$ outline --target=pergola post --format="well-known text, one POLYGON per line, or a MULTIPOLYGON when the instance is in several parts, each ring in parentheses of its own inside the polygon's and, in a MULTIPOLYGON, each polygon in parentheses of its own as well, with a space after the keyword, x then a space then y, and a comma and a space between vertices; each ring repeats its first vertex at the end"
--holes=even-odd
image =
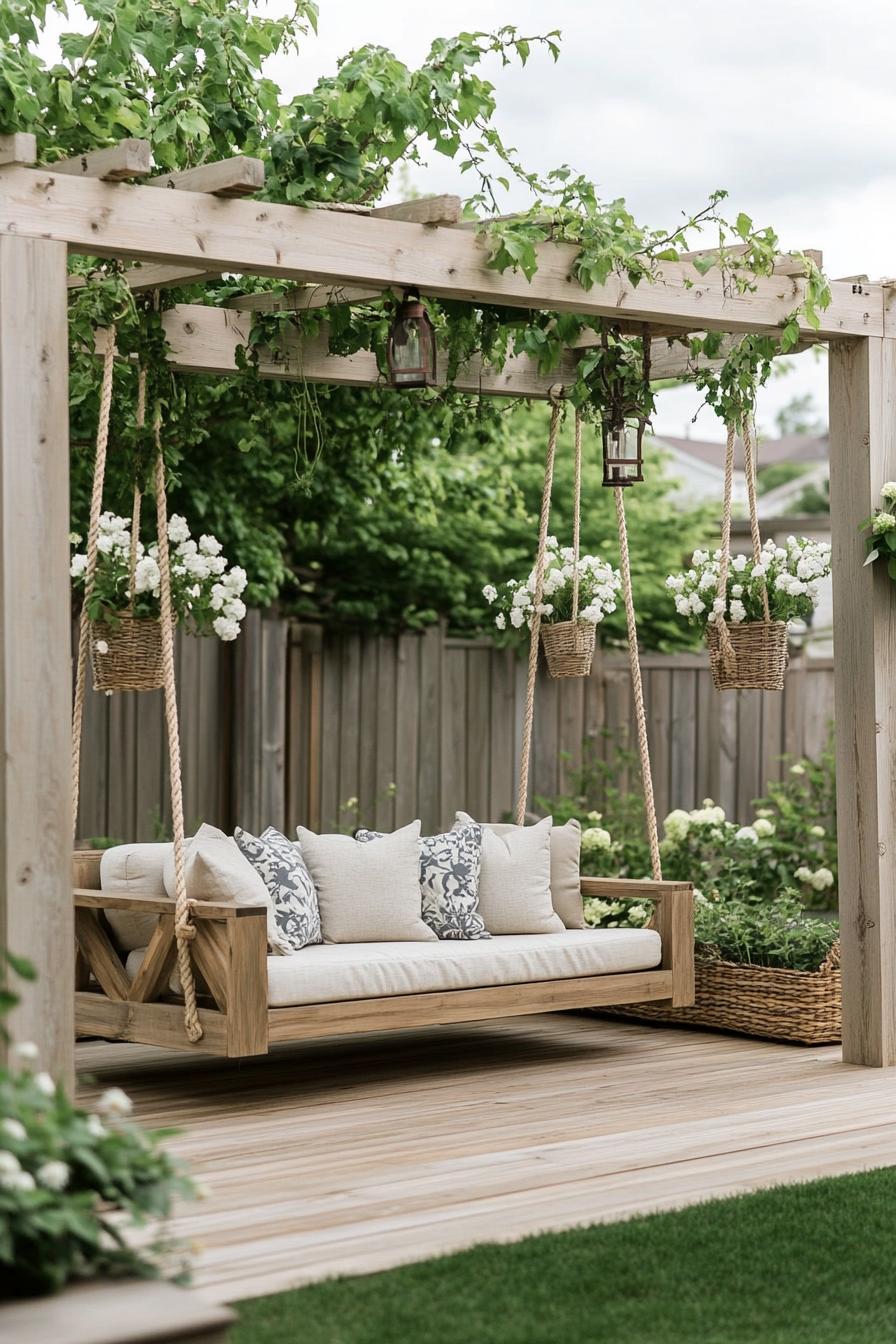
POLYGON ((4 749, 0 764, 0 944, 33 963, 38 981, 13 985, 22 998, 9 1023, 14 1040, 33 1040, 40 1050, 40 1067, 71 1083, 73 1076, 73 915, 71 894, 70 685, 68 363, 66 244, 7 234, 0 237, 0 719, 4 749))
POLYGON ((833 553, 835 706, 840 910, 843 981, 843 1055, 846 1062, 876 1066, 896 1065, 896 602, 884 562, 864 566, 866 551, 860 526, 880 502, 880 485, 896 476, 896 338, 838 339, 830 344, 831 513, 833 553))

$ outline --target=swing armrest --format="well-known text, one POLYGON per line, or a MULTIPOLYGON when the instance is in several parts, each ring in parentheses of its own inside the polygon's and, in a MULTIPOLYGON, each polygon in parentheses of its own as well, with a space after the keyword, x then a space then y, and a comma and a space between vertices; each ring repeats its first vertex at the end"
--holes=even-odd
POLYGON ((671 1002, 674 1007, 693 1005, 694 999, 694 901, 692 884, 683 882, 582 877, 581 882, 582 897, 596 897, 611 900, 652 900, 657 904, 651 924, 660 935, 662 946, 661 968, 671 971, 673 987, 671 1002))
MULTIPOLYGON (((174 898, 159 894, 135 893, 77 888, 73 891, 75 908, 104 909, 113 909, 145 914, 174 915, 176 903, 174 898)), ((231 902, 197 901, 190 906, 192 919, 205 920, 233 920, 248 917, 266 917, 266 908, 263 904, 251 905, 235 904, 231 902)))

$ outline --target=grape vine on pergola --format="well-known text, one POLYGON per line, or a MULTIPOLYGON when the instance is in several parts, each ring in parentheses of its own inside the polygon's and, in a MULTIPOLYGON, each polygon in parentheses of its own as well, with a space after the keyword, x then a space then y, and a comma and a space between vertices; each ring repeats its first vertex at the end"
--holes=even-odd
MULTIPOLYGON (((84 280, 67 274, 68 253, 123 260, 132 290, 170 289, 224 274, 272 277, 295 284, 286 294, 245 294, 222 306, 177 303, 162 313, 170 365, 180 372, 232 375, 258 310, 325 308, 415 287, 426 297, 611 320, 619 328, 652 339, 652 377, 692 377, 697 366, 688 337, 697 332, 776 334, 802 310, 806 254, 779 257, 772 271, 738 287, 702 253, 667 262, 637 284, 617 273, 587 290, 574 278, 575 245, 543 243, 533 276, 490 268, 482 237, 461 218, 457 197, 432 197, 387 207, 307 208, 250 199, 264 183, 261 162, 241 156, 138 182, 151 168, 149 145, 134 140, 38 169, 32 135, 0 136, 0 700, 4 749, 0 774, 0 943, 31 960, 39 974, 11 1019, 15 1037, 38 1040, 45 1065, 61 1077, 73 1071, 73 915, 71 893, 70 701, 69 494, 67 293, 84 280)), ((896 1065, 896 870, 889 854, 896 841, 896 792, 891 761, 896 750, 896 620, 890 582, 882 567, 866 566, 860 525, 873 511, 882 481, 896 476, 896 324, 889 282, 831 281, 828 307, 799 317, 801 344, 827 342, 829 352, 838 820, 842 938, 844 1059, 869 1065, 896 1065)), ((312 337, 288 328, 275 354, 254 351, 260 376, 370 386, 383 381, 376 354, 330 355, 325 327, 312 337)), ((548 372, 527 355, 510 356, 500 369, 476 356, 451 381, 458 391, 544 399, 554 384, 572 384, 581 354, 601 338, 586 330, 548 372)))

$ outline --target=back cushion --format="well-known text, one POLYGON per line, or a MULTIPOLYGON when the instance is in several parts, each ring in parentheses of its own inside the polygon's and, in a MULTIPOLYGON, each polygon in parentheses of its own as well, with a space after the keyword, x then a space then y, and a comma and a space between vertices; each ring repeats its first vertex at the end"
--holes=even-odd
MULTIPOLYGON (((577 819, 572 818, 564 826, 552 826, 550 842, 550 888, 553 908, 567 929, 583 929, 585 924, 580 872, 581 826, 577 819)), ((500 835, 516 829, 513 824, 501 823, 487 823, 489 829, 500 835)))
MULTIPOLYGON (((479 909, 487 930, 494 935, 563 933, 563 922, 553 909, 550 885, 550 844, 552 820, 547 818, 533 826, 508 828, 502 836, 489 826, 483 826, 479 897, 479 909)), ((458 812, 455 826, 470 825, 471 819, 466 813, 458 812)))
MULTIPOLYGON (((115 846, 103 852, 100 868, 101 890, 156 895, 165 894, 164 873, 166 857, 174 851, 171 843, 140 843, 115 846)), ((150 914, 138 914, 125 911, 107 910, 105 914, 119 947, 127 952, 146 946, 157 924, 157 916, 150 914)))

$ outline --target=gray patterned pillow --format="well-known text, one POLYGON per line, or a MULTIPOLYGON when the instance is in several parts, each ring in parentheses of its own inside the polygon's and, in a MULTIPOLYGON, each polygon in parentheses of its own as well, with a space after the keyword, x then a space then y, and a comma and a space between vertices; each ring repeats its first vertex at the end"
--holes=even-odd
POLYGON ((259 839, 238 827, 234 831, 234 838, 241 851, 263 879, 273 902, 276 933, 271 932, 270 941, 275 951, 286 954, 297 952, 306 946, 323 942, 316 889, 298 846, 290 841, 273 827, 267 828, 259 839))
MULTIPOLYGON (((420 838, 420 876, 423 920, 441 940, 477 940, 490 938, 478 909, 478 892, 483 828, 477 823, 470 823, 451 832, 420 838)), ((364 842, 380 838, 384 834, 360 828, 355 833, 355 839, 364 842)))

